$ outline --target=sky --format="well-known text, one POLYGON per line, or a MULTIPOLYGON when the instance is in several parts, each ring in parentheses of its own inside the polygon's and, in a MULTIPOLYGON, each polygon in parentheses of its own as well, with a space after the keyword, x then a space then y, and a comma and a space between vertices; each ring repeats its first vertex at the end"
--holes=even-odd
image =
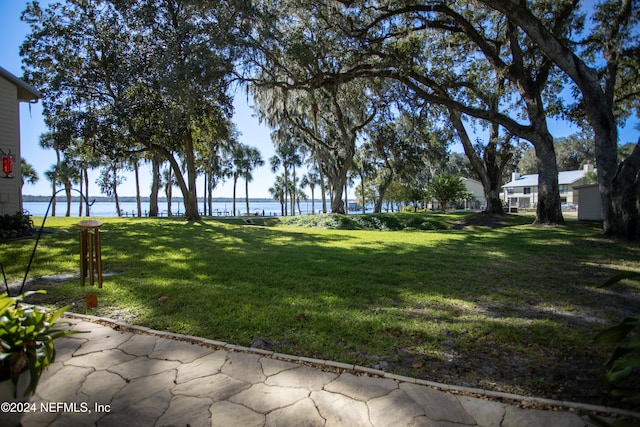
MULTIPOLYGON (((270 170, 269 159, 274 153, 274 147, 270 137, 270 129, 256 118, 244 91, 239 88, 234 99, 235 112, 233 120, 241 134, 240 142, 255 147, 260 151, 265 165, 253 171, 254 180, 249 183, 249 197, 254 198, 272 198, 268 190, 273 185, 274 175, 270 170)), ((31 104, 21 103, 20 109, 21 149, 23 158, 34 167, 40 179, 36 184, 24 184, 23 195, 48 195, 52 193, 51 184, 43 174, 55 163, 55 151, 45 150, 39 147, 39 136, 47 131, 42 114, 41 103, 31 104)), ((0 66, 20 78, 22 73, 19 48, 30 28, 20 20, 20 15, 26 4, 27 0, 0 0, 0 66)), ((636 142, 640 136, 637 117, 632 117, 620 131, 620 143, 636 142)), ((578 129, 561 121, 549 120, 550 131, 555 138, 565 137, 576 132, 578 129)), ((148 165, 142 164, 140 174, 140 187, 142 196, 149 196, 151 184, 151 171, 148 165)), ((123 196, 135 196, 135 179, 131 173, 125 175, 125 181, 118 188, 118 195, 123 196)), ((214 189, 214 197, 232 197, 233 185, 230 180, 214 189)), ((100 195, 99 189, 95 182, 99 175, 99 170, 90 171, 90 196, 100 195)), ((244 182, 238 181, 237 192, 239 199, 244 197, 244 182)), ((197 193, 201 197, 204 192, 203 178, 199 178, 197 193)), ((453 147, 452 151, 462 151, 459 145, 453 147)), ((179 193, 176 188, 174 195, 179 193)), ((46 4, 48 0, 40 2, 46 4)))

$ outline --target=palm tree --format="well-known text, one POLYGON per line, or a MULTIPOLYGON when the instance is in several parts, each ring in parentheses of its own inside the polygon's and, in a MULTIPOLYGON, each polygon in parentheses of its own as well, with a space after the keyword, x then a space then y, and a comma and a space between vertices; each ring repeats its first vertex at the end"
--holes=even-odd
POLYGON ((370 143, 365 143, 357 149, 353 159, 353 167, 352 171, 357 174, 361 181, 361 193, 362 213, 366 214, 366 204, 365 179, 375 171, 374 163, 372 158, 371 147, 370 143))
POLYGON ((288 165, 282 161, 282 159, 276 155, 273 155, 269 160, 272 172, 277 172, 282 164, 284 167, 284 173, 280 176, 277 177, 277 181, 280 180, 282 181, 281 185, 271 188, 270 193, 273 188, 277 193, 272 193, 276 199, 276 200, 280 200, 282 211, 283 216, 288 216, 288 194, 286 190, 288 187, 288 180, 289 174, 288 169, 288 165))
POLYGON ((119 166, 118 162, 114 160, 109 162, 104 165, 99 178, 96 182, 99 185, 101 192, 109 197, 114 197, 118 218, 122 214, 119 203, 119 197, 117 192, 117 188, 122 182, 123 178, 118 176, 118 172, 119 166))
POLYGON ((137 154, 131 154, 127 160, 127 169, 133 169, 135 180, 136 194, 137 216, 140 217, 142 216, 141 201, 140 189, 139 168, 139 163, 140 159, 137 154))
MULTIPOLYGON (((291 195, 291 209, 292 215, 295 215, 295 200, 296 178, 296 166, 302 166, 302 158, 298 152, 298 148, 295 144, 288 142, 278 143, 276 148, 275 155, 270 158, 271 171, 275 173, 282 166, 284 170, 284 188, 287 190, 285 194, 285 202, 288 200, 287 195, 291 195), (292 170, 292 183, 289 182, 289 171, 292 170)), ((271 137, 283 138, 282 133, 275 132, 271 137)), ((286 203, 284 216, 288 214, 286 203)))
POLYGON ((281 215, 285 217, 286 205, 286 187, 285 183, 286 181, 285 177, 283 175, 277 176, 273 187, 270 187, 268 190, 272 196, 274 200, 278 200, 281 205, 281 215))
POLYGON ((93 150, 91 146, 83 140, 78 140, 76 139, 73 146, 70 146, 65 152, 65 158, 70 160, 72 165, 78 170, 79 178, 79 191, 84 196, 84 200, 81 199, 79 203, 79 216, 83 216, 83 208, 86 204, 86 213, 88 217, 90 213, 89 208, 89 181, 88 172, 89 168, 94 168, 100 166, 100 161, 93 152, 93 150))
MULTIPOLYGON (((51 180, 52 186, 52 195, 55 195, 57 188, 57 181, 58 183, 56 168, 60 167, 61 161, 61 151, 64 147, 60 140, 59 135, 53 132, 47 132, 40 135, 39 144, 42 148, 48 149, 46 148, 54 149, 56 154, 56 162, 49 171, 45 172, 46 177, 51 180)), ((51 216, 56 217, 56 198, 53 196, 51 203, 51 216)))
POLYGON ((319 183, 320 179, 318 174, 314 171, 308 171, 308 173, 304 175, 301 181, 301 187, 309 187, 311 191, 312 213, 315 214, 315 186, 319 183))
POLYGON ((296 202, 298 209, 299 216, 303 214, 302 213, 300 205, 300 200, 305 201, 309 200, 307 194, 303 192, 301 188, 296 189, 296 202))
POLYGON ((64 186, 67 204, 67 210, 65 216, 70 218, 71 212, 71 191, 74 182, 78 182, 80 179, 80 174, 78 168, 75 167, 70 160, 66 158, 58 164, 51 167, 51 169, 45 172, 46 177, 53 182, 61 182, 64 186))
POLYGON ((233 150, 233 169, 232 173, 233 183, 233 216, 236 216, 236 190, 237 182, 240 176, 243 176, 245 172, 248 168, 247 151, 248 147, 244 144, 238 143, 233 150))
POLYGON ((32 165, 27 162, 23 159, 21 159, 21 176, 22 180, 21 185, 21 189, 25 183, 34 184, 39 180, 39 177, 32 165))
POLYGON ((247 215, 250 211, 249 204, 248 183, 253 179, 252 172, 256 167, 264 166, 264 162, 258 149, 253 147, 247 147, 245 151, 246 159, 246 168, 243 175, 245 179, 245 191, 246 209, 247 215))

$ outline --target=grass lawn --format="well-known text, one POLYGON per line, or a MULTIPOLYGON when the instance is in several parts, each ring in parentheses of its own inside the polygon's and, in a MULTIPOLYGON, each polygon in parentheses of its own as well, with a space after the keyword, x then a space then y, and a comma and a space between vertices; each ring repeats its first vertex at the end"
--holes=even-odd
MULTIPOLYGON (((257 225, 248 225, 239 219, 207 219, 196 224, 172 219, 102 219, 103 264, 105 272, 118 273, 104 278, 104 289, 80 287, 78 279, 60 284, 40 284, 49 293, 37 302, 59 305, 73 304, 72 311, 87 313, 84 300, 89 292, 97 293, 100 305, 89 313, 118 319, 134 324, 249 346, 258 338, 275 351, 378 368, 404 375, 456 384, 593 403, 615 404, 607 398, 602 372, 609 350, 592 344, 593 334, 640 310, 640 282, 627 280, 615 289, 596 289, 616 272, 628 270, 640 271, 640 247, 637 243, 617 242, 603 238, 597 226, 569 221, 566 227, 533 227, 531 216, 511 215, 496 227, 462 226, 458 223, 474 219, 468 214, 392 214, 357 220, 351 224, 325 217, 305 217, 286 224, 277 219, 253 219, 257 225), (412 228, 399 231, 345 230, 353 226, 392 230, 408 225, 412 228)), ((46 235, 40 242, 30 277, 79 271, 77 218, 48 218, 46 228, 57 232, 46 235)), ((35 240, 0 243, 0 258, 11 281, 21 281, 35 240)))

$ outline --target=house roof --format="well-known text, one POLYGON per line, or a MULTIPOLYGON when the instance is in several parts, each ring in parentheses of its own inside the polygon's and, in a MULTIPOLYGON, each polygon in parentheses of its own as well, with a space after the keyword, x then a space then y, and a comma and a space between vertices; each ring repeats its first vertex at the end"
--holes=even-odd
MULTIPOLYGON (((528 175, 524 175, 502 186, 503 188, 518 187, 532 187, 538 185, 538 174, 532 174, 528 175)), ((572 184, 585 177, 585 170, 575 170, 573 171, 562 171, 558 173, 558 184, 562 185, 572 184)))
POLYGON ((22 80, 15 76, 4 68, 0 67, 0 76, 1 76, 16 86, 18 90, 18 101, 36 101, 41 98, 42 98, 42 94, 36 89, 22 80))

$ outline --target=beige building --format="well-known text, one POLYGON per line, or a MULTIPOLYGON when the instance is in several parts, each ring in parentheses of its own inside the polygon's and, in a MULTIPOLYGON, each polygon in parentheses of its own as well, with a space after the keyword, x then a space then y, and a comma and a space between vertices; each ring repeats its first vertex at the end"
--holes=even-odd
POLYGON ((2 170, 0 170, 0 215, 22 213, 21 177, 20 162, 21 157, 20 144, 20 115, 19 102, 36 102, 42 96, 37 90, 4 69, 0 66, 0 154, 2 158, 2 170))
MULTIPOLYGON (((520 209, 536 209, 538 198, 538 174, 523 175, 512 173, 512 181, 502 186, 503 190, 503 200, 508 206, 509 211, 520 209)), ((587 164, 580 170, 559 172, 558 177, 559 191, 562 204, 564 208, 576 209, 579 204, 579 194, 576 187, 587 183, 586 174, 594 171, 593 165, 587 164)))

